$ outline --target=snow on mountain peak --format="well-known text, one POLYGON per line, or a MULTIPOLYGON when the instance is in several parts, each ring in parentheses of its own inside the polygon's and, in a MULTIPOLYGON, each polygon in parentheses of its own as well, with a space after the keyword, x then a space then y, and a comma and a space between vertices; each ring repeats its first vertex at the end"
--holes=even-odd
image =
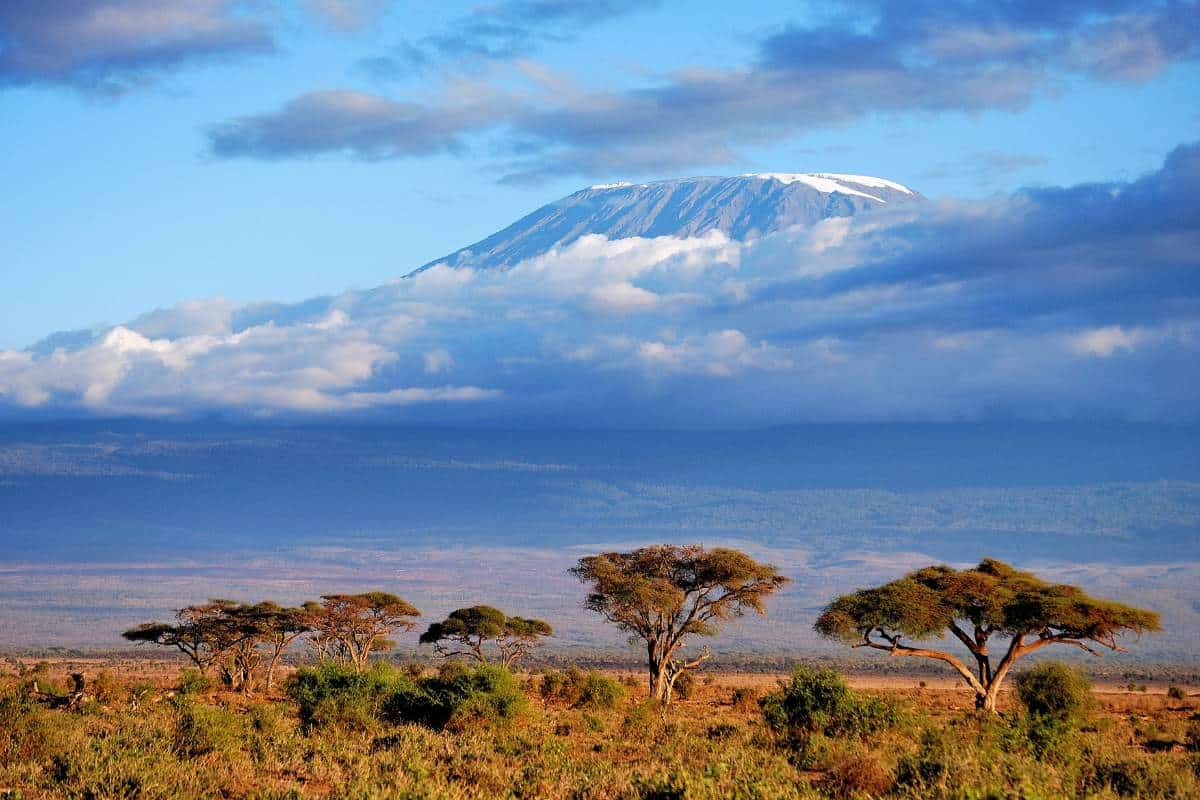
POLYGON ((898 183, 877 177, 857 175, 829 173, 748 173, 741 176, 747 178, 778 181, 783 184, 802 183, 820 192, 830 194, 836 193, 861 196, 885 204, 886 200, 873 194, 867 193, 846 184, 878 188, 886 188, 912 195, 913 191, 898 183))
POLYGON ((438 264, 486 269, 505 269, 557 247, 565 246, 585 235, 601 235, 611 240, 635 237, 699 237, 715 230, 734 240, 743 241, 798 225, 812 225, 824 219, 868 212, 872 209, 922 199, 915 191, 893 181, 869 176, 828 173, 763 173, 729 177, 711 176, 662 180, 645 183, 612 182, 594 185, 539 208, 508 227, 468 247, 422 266, 417 272, 438 264))

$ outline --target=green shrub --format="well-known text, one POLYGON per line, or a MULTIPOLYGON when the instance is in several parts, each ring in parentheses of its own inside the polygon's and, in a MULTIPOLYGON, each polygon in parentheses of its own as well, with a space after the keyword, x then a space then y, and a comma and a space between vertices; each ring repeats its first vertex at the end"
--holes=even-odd
POLYGON ((1101 752, 1089 754, 1080 773, 1078 791, 1081 796, 1091 796, 1108 792, 1123 797, 1146 798, 1194 798, 1200 789, 1194 776, 1182 770, 1174 769, 1171 761, 1144 754, 1135 755, 1101 752))
POLYGON ((796 740, 817 732, 830 737, 844 736, 863 737, 896 725, 899 720, 899 711, 892 702, 873 697, 858 697, 835 671, 827 669, 818 671, 799 666, 793 673, 790 683, 781 686, 780 690, 763 697, 759 702, 768 725, 776 734, 796 740))
POLYGON ((387 700, 383 712, 386 718, 395 722, 413 722, 437 729, 448 728, 459 730, 513 719, 525 710, 528 702, 514 675, 506 669, 492 665, 483 665, 474 670, 468 669, 448 677, 436 676, 398 686, 387 700))
POLYGON ((436 708, 449 708, 450 712, 443 726, 457 730, 511 721, 524 713, 528 706, 528 699, 521 690, 515 677, 509 670, 498 666, 485 665, 443 687, 436 681, 426 681, 423 688, 437 699, 436 708))
POLYGON ((580 691, 580 696, 575 705, 580 708, 603 709, 611 709, 616 707, 623 701, 625 694, 625 688, 618 681, 603 675, 597 671, 591 670, 585 675, 580 691))
POLYGON ((87 690, 99 703, 110 706, 117 706, 122 705, 128 701, 130 696, 129 688, 107 671, 100 671, 90 682, 87 686, 87 690))
POLYGON ((198 757, 212 752, 227 753, 235 748, 241 735, 240 722, 234 714, 223 709, 194 702, 187 701, 180 704, 173 735, 173 750, 182 757, 198 757))
POLYGON ((696 689, 696 681, 694 675, 689 671, 685 671, 676 676, 672 691, 674 699, 686 700, 692 697, 696 689))
POLYGON ((60 750, 60 730, 52 715, 26 694, 0 695, 0 767, 12 766, 40 761, 60 750))
POLYGON ((934 787, 943 786, 950 781, 953 767, 961 758, 961 747, 943 730, 927 730, 922 737, 921 745, 917 752, 904 755, 900 760, 896 774, 896 785, 916 790, 917 796, 929 795, 934 787))
POLYGON ((617 680, 607 677, 595 670, 585 671, 573 666, 564 672, 549 672, 542 677, 539 693, 546 702, 560 703, 570 708, 611 709, 619 705, 625 696, 625 687, 617 680))
POLYGON ((180 672, 176 688, 179 693, 185 695, 196 695, 205 693, 211 690, 213 686, 212 680, 198 669, 188 667, 180 672))
POLYGON ((353 667, 334 664, 325 664, 299 670, 286 684, 286 694, 297 703, 300 720, 306 730, 331 726, 354 730, 371 730, 380 718, 384 707, 398 693, 416 691, 416 683, 398 670, 383 663, 376 663, 369 671, 359 674, 353 667))
POLYGON ((444 680, 451 681, 470 673, 470 667, 463 661, 456 659, 450 659, 442 663, 437 670, 438 677, 444 680))
POLYGON ((1175 685, 1170 685, 1167 690, 1167 695, 1170 699, 1177 700, 1182 700, 1186 699, 1186 692, 1182 687, 1175 685))
POLYGON ((1090 680, 1080 671, 1060 662, 1049 661, 1041 663, 1017 676, 1016 683, 1018 697, 1030 714, 1069 723, 1078 722, 1090 712, 1093 702, 1090 680))

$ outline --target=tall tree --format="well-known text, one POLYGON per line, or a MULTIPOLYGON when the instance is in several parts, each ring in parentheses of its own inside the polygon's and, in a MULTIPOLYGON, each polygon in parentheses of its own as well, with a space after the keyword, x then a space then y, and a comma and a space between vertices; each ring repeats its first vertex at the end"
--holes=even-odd
POLYGON ((814 623, 816 631, 826 637, 900 656, 924 657, 941 661, 954 668, 976 694, 976 707, 994 712, 1002 682, 1017 659, 1053 644, 1074 646, 1094 655, 1101 655, 1096 646, 1123 652, 1117 637, 1161 629, 1157 613, 1089 596, 1076 586, 1050 583, 994 559, 984 559, 976 568, 959 571, 943 565, 920 569, 892 582, 835 598, 814 623), (948 633, 962 642, 974 663, 972 667, 947 651, 911 646, 903 641, 942 638, 948 633), (1008 640, 995 664, 991 646, 997 640, 1008 640))
POLYGON ((439 654, 447 658, 462 656, 473 658, 482 663, 489 663, 487 644, 491 644, 505 667, 510 667, 542 639, 552 635, 552 627, 545 621, 508 615, 496 608, 484 604, 453 611, 445 620, 431 624, 420 638, 420 644, 432 644, 439 654))
POLYGON ((668 705, 678 676, 700 665, 711 656, 707 645, 697 657, 687 661, 677 656, 690 636, 715 636, 719 622, 744 615, 748 610, 765 615, 765 600, 789 581, 772 566, 758 563, 741 551, 725 548, 706 549, 701 546, 658 545, 625 552, 613 552, 582 558, 570 572, 590 587, 585 607, 602 615, 607 620, 646 644, 650 697, 668 705))
POLYGON ((308 624, 313 632, 311 640, 319 658, 331 658, 354 666, 359 673, 365 671, 371 653, 393 646, 386 636, 391 632, 411 630, 416 625, 412 620, 421 614, 416 608, 398 596, 383 592, 376 591, 359 594, 336 594, 323 596, 320 604, 307 604, 308 624))

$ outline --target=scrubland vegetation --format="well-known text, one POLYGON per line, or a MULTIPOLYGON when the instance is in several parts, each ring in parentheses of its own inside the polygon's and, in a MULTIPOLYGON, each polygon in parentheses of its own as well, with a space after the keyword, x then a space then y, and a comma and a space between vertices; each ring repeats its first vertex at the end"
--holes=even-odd
POLYGON ((1137 693, 1093 696, 1082 677, 1067 667, 1043 662, 1018 676, 998 715, 962 707, 952 692, 916 689, 884 692, 851 690, 834 671, 799 670, 779 686, 758 688, 724 679, 696 681, 689 697, 666 707, 648 701, 646 682, 583 670, 515 674, 501 667, 452 661, 437 670, 377 663, 364 672, 334 664, 301 668, 282 679, 277 693, 251 698, 196 680, 196 671, 154 681, 104 672, 91 676, 78 696, 66 675, 30 669, 3 677, 0 693, 0 798, 335 797, 759 798, 1196 797, 1200 792, 1200 701, 1137 693))
POLYGON ((618 678, 595 670, 520 671, 520 661, 554 632, 549 624, 481 605, 455 610, 419 637, 441 660, 438 668, 379 659, 422 615, 417 608, 391 593, 331 594, 296 607, 217 600, 182 608, 172 623, 148 622, 125 632, 128 640, 177 650, 189 664, 168 680, 149 681, 125 674, 56 674, 22 668, 0 687, 0 797, 154 798, 159 797, 547 797, 554 798, 1025 797, 1193 797, 1200 794, 1200 719, 1186 690, 1176 685, 1149 705, 1098 704, 1086 676, 1063 663, 1043 662, 1013 669, 1020 658, 1050 645, 1121 650, 1117 637, 1159 629, 1157 614, 1084 594, 988 559, 969 571, 934 566, 831 601, 815 623, 819 633, 848 644, 946 665, 968 690, 960 695, 925 691, 853 691, 836 671, 801 668, 769 688, 723 683, 699 672, 714 653, 687 649, 697 638, 716 638, 725 622, 748 613, 766 614, 766 601, 788 582, 776 569, 733 549, 664 545, 582 558, 572 572, 587 588, 584 605, 645 647, 645 673, 618 678), (969 659, 907 642, 938 638, 960 642, 969 659), (308 647, 299 669, 287 666, 284 654, 301 641, 308 647))

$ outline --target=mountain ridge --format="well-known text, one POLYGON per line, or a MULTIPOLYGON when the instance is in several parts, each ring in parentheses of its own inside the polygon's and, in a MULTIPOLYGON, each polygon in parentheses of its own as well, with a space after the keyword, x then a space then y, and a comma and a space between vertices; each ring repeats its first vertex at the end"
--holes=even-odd
POLYGON ((797 225, 809 225, 833 217, 850 216, 887 205, 924 200, 923 196, 903 184, 880 177, 834 173, 751 173, 735 176, 703 176, 634 183, 617 182, 590 186, 539 208, 492 235, 441 258, 429 262, 408 273, 408 277, 439 265, 503 270, 555 248, 565 246, 585 235, 600 234, 612 239, 669 236, 692 237, 718 231, 739 242, 797 225))

